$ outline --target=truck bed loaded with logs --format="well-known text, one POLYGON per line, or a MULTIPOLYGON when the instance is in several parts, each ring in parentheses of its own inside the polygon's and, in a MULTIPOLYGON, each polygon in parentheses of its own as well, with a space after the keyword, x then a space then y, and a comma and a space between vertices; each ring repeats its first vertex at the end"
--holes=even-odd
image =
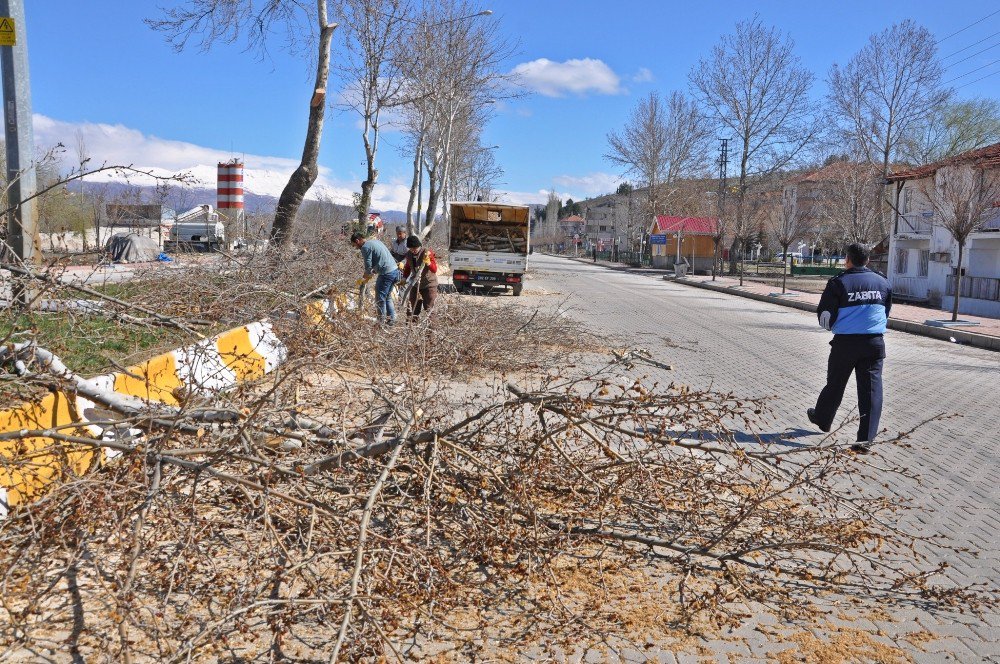
POLYGON ((528 207, 495 203, 471 202, 457 202, 450 205, 450 216, 451 220, 449 249, 453 283, 459 293, 468 292, 477 286, 490 290, 497 288, 511 289, 515 296, 521 295, 529 247, 528 207))

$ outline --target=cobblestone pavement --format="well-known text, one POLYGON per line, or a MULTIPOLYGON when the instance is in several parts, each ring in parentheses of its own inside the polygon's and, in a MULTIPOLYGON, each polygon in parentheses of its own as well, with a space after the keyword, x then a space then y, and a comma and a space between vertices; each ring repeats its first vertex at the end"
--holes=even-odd
MULTIPOLYGON (((531 306, 561 304, 566 314, 593 329, 647 349, 675 368, 666 379, 747 396, 773 396, 771 403, 777 417, 772 433, 791 431, 803 441, 821 439, 805 418, 805 409, 812 406, 824 380, 830 334, 818 327, 812 313, 663 281, 659 276, 632 274, 560 258, 534 254, 529 266, 530 276, 520 303, 531 306)), ((912 514, 921 533, 943 535, 951 544, 970 547, 979 557, 949 558, 948 578, 958 583, 987 582, 996 587, 1000 574, 1000 353, 892 331, 886 335, 887 357, 884 376, 886 397, 882 425, 890 433, 905 430, 935 414, 957 414, 961 416, 932 422, 915 432, 910 449, 885 446, 878 450, 881 457, 912 469, 921 483, 890 475, 889 489, 928 508, 912 514)), ((934 616, 916 609, 893 615, 893 621, 869 627, 883 639, 908 651, 915 661, 1000 661, 1000 617, 934 616), (940 638, 917 648, 901 637, 923 627, 940 638)), ((837 422, 845 420, 856 410, 856 397, 849 386, 837 422)), ((763 656, 773 644, 749 642, 752 656, 763 656)), ((855 425, 844 426, 845 438, 855 432, 855 425)))

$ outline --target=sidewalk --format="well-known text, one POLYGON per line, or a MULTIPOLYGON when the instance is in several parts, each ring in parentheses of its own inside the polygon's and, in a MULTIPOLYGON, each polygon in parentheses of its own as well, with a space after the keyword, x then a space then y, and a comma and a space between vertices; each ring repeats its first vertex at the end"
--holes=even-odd
MULTIPOLYGON (((950 320, 950 312, 894 302, 889 321, 889 328, 895 330, 1000 352, 1000 319, 996 319, 962 314, 960 320, 979 323, 975 326, 941 327, 924 324, 928 320, 950 320)), ((682 278, 675 278, 671 270, 647 268, 633 268, 621 264, 570 257, 583 263, 646 275, 660 274, 664 280, 684 285, 722 292, 811 312, 815 312, 821 294, 789 290, 782 296, 780 289, 764 284, 744 280, 744 285, 740 287, 738 277, 719 276, 713 281, 711 276, 692 275, 682 278)))

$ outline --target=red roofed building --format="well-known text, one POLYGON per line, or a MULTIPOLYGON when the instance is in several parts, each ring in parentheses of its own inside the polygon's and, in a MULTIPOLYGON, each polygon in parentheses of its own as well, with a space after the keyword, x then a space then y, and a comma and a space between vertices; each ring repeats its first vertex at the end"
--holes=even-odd
POLYGON ((685 217, 658 215, 652 223, 649 232, 653 267, 671 268, 679 257, 683 257, 692 270, 711 270, 714 253, 714 244, 712 239, 717 227, 717 219, 710 217, 685 217))

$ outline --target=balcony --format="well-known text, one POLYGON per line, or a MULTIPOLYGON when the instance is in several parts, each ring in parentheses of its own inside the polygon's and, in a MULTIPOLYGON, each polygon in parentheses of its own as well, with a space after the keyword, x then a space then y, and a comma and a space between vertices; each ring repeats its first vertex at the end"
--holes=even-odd
POLYGON ((933 212, 913 212, 899 215, 898 220, 897 234, 912 234, 927 235, 931 234, 933 226, 933 212))

